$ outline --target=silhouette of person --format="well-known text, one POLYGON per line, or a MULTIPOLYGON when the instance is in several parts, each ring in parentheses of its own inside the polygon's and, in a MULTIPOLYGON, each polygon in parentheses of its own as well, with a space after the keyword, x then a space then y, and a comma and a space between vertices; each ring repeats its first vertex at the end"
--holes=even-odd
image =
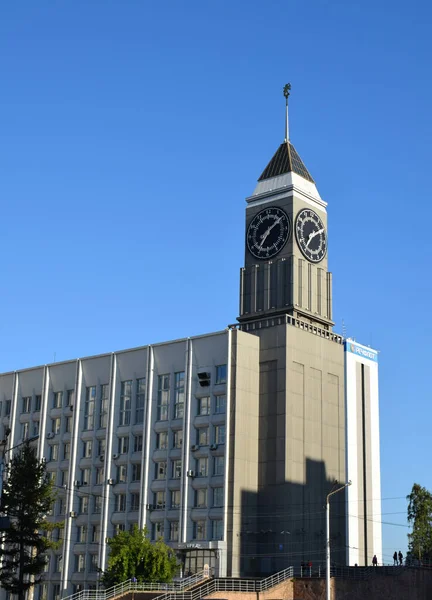
POLYGON ((372 561, 373 566, 376 567, 378 563, 377 557, 378 556, 374 555, 372 561))
POLYGON ((394 562, 394 566, 396 565, 397 567, 398 563, 398 556, 397 551, 395 551, 393 557, 394 562))
POLYGON ((399 551, 398 555, 399 561, 399 565, 402 566, 403 562, 403 555, 401 551, 399 551))

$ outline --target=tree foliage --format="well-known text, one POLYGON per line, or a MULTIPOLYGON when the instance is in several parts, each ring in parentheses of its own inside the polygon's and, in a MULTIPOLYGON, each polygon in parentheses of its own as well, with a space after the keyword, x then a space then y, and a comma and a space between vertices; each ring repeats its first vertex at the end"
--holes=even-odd
POLYGON ((148 532, 146 528, 142 530, 135 525, 131 531, 123 531, 107 541, 110 551, 108 562, 108 567, 102 576, 102 581, 106 588, 135 577, 138 582, 171 582, 178 569, 178 564, 173 550, 168 546, 161 539, 154 543, 149 540, 148 532))
POLYGON ((0 558, 2 562, 2 567, 0 571, 0 584, 5 590, 17 595, 19 600, 23 600, 28 589, 40 581, 46 559, 45 553, 51 544, 40 532, 48 527, 45 517, 55 500, 55 495, 52 484, 47 475, 45 464, 37 458, 35 449, 27 441, 15 454, 9 463, 7 480, 3 486, 1 501, 1 511, 9 517, 10 523, 0 527, 0 531, 3 535, 3 543, 0 549, 0 558))
POLYGON ((410 494, 407 497, 408 503, 408 522, 412 524, 412 533, 408 534, 410 555, 414 558, 424 561, 432 561, 432 494, 425 488, 415 483, 410 494))

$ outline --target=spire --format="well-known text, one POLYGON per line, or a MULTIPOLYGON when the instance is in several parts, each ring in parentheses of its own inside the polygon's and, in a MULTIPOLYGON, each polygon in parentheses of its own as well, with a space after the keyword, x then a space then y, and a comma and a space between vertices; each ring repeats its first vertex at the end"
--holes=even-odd
POLYGON ((296 150, 290 141, 289 136, 288 100, 291 89, 291 84, 287 83, 283 88, 283 92, 286 102, 285 133, 285 139, 278 149, 258 180, 261 181, 287 173, 292 172, 302 177, 308 181, 314 183, 313 179, 296 150))
POLYGON ((288 100, 290 93, 291 88, 291 84, 287 83, 284 87, 283 89, 283 93, 286 100, 286 108, 285 129, 285 142, 289 142, 289 127, 288 106, 288 100))

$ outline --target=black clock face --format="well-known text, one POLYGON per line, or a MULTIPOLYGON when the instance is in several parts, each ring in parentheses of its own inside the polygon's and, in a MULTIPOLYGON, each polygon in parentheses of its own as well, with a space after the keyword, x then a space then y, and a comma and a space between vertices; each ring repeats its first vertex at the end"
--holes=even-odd
POLYGON ((259 212, 252 220, 248 227, 246 240, 249 251, 253 256, 259 259, 270 259, 280 252, 289 238, 291 229, 290 221, 286 213, 281 209, 274 207, 270 207, 259 212))
POLYGON ((295 225, 295 229, 298 246, 305 257, 310 261, 316 263, 320 262, 325 257, 327 250, 327 239, 325 227, 321 219, 317 213, 310 209, 303 209, 298 213, 295 225))

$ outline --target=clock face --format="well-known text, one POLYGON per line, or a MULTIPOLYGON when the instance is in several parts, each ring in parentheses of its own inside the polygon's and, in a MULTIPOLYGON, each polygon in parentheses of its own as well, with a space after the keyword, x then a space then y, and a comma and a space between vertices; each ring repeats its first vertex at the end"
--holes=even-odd
POLYGON ((285 245, 290 236, 291 228, 289 217, 281 208, 271 207, 263 210, 256 214, 249 225, 246 238, 248 250, 255 257, 259 259, 270 259, 279 253, 285 245))
POLYGON ((295 229, 298 246, 305 257, 311 262, 318 263, 325 257, 327 250, 327 239, 325 227, 321 219, 317 213, 310 209, 302 209, 298 214, 296 218, 295 229))

